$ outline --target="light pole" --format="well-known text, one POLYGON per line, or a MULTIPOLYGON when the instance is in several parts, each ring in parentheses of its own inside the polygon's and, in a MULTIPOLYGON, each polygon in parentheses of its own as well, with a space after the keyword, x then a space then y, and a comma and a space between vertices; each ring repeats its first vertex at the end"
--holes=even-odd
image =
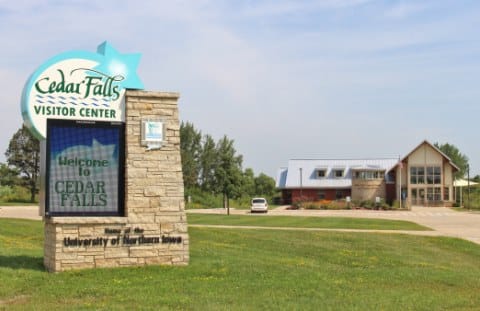
POLYGON ((303 195, 303 187, 302 168, 299 168, 300 178, 300 196, 302 199, 303 195))
POLYGON ((470 169, 469 168, 469 164, 467 164, 467 191, 468 189, 467 196, 467 207, 470 208, 470 177, 469 173, 470 169))

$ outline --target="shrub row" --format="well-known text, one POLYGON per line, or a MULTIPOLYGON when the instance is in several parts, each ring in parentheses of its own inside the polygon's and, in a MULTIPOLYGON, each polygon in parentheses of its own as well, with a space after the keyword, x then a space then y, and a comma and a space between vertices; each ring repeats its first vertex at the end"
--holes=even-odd
POLYGON ((331 210, 359 209, 380 210, 390 210, 399 209, 399 205, 396 201, 391 205, 388 204, 382 201, 379 203, 370 200, 356 201, 347 202, 346 200, 329 200, 311 201, 310 199, 301 197, 292 203, 291 209, 298 209, 331 210))

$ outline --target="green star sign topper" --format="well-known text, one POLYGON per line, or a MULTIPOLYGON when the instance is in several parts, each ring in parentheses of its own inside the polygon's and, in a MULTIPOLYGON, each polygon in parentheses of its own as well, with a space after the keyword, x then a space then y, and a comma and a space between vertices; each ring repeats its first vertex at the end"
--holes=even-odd
POLYGON ((52 58, 39 67, 29 78, 23 90, 21 103, 22 115, 26 125, 38 139, 46 139, 46 119, 58 119, 91 120, 125 122, 124 102, 125 89, 143 89, 143 85, 136 72, 141 55, 137 53, 133 54, 121 54, 111 46, 107 41, 98 46, 97 53, 82 51, 71 51, 60 54, 52 58))

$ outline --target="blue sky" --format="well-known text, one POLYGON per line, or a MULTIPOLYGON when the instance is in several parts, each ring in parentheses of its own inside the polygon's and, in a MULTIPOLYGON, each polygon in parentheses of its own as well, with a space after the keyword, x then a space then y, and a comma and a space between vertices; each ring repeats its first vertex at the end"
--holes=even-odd
POLYGON ((319 158, 392 157, 403 156, 425 139, 434 142, 454 144, 469 157, 473 175, 480 174, 480 144, 478 140, 478 120, 480 116, 480 1, 404 1, 346 0, 288 1, 284 0, 228 1, 82 1, 0 0, 0 35, 2 42, 0 65, 2 128, 0 135, 1 162, 11 136, 21 125, 20 97, 23 86, 31 73, 50 57, 68 50, 86 50, 94 52, 99 44, 107 40, 121 53, 142 53, 138 72, 147 90, 180 92, 180 119, 193 122, 196 127, 218 139, 224 134, 235 141, 236 148, 244 157, 244 166, 274 176, 278 167, 285 166, 290 158, 319 158))

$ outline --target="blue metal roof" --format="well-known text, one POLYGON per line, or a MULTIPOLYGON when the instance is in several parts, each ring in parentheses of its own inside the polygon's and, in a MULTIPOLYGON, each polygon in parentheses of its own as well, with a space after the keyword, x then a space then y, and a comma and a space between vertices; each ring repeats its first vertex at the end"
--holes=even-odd
POLYGON ((352 185, 352 170, 378 170, 382 171, 386 174, 399 163, 399 158, 382 158, 380 159, 295 159, 289 160, 287 168, 281 168, 277 173, 276 186, 281 189, 296 188, 302 187, 305 188, 350 188, 352 185), (325 177, 317 177, 317 170, 325 170, 325 177), (343 170, 343 177, 337 177, 334 175, 336 170, 343 170))

